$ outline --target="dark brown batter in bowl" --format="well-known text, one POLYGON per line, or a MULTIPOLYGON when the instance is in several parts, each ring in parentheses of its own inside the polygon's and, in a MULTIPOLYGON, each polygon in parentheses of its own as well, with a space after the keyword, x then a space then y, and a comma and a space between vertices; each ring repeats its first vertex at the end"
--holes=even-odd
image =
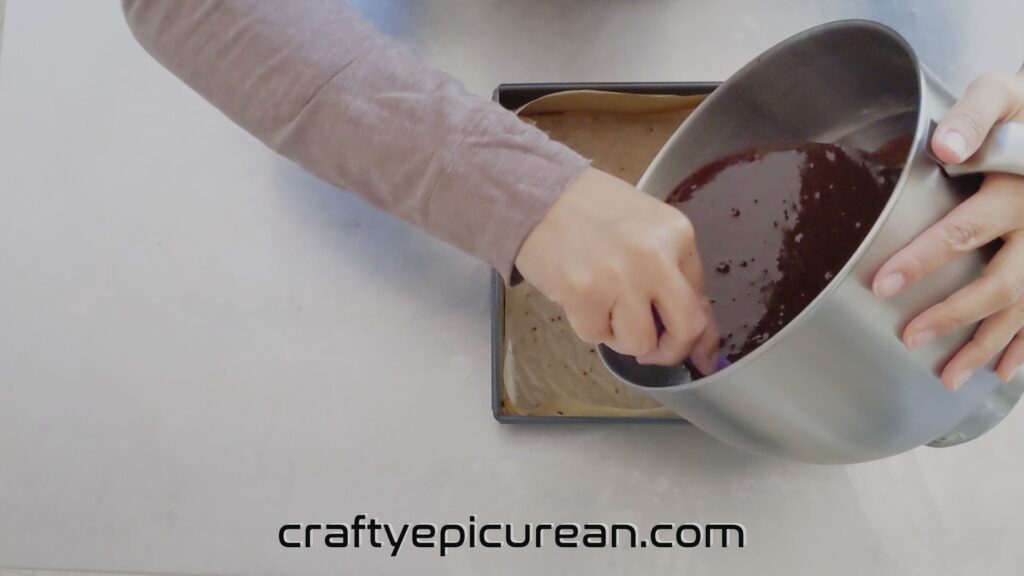
POLYGON ((707 288, 722 334, 722 355, 734 362, 776 334, 818 295, 855 252, 885 206, 900 175, 911 144, 910 134, 892 140, 872 153, 833 144, 815 143, 785 144, 743 151, 703 166, 682 182, 666 200, 688 215, 694 225, 706 271, 707 288))

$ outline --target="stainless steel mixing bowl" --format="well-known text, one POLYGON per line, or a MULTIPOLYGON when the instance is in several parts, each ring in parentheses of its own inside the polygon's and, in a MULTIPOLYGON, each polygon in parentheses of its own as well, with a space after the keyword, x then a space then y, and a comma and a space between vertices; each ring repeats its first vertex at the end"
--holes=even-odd
MULTIPOLYGON (((888 27, 865 21, 841 21, 819 26, 786 40, 755 59, 714 92, 680 127, 649 167, 638 188, 664 199, 682 179, 704 164, 744 148, 783 141, 839 142, 871 151, 897 134, 914 133, 914 141, 906 166, 888 204, 858 250, 827 288, 783 330, 737 363, 709 377, 692 381, 684 368, 641 367, 631 358, 602 347, 600 353, 608 368, 626 383, 639 387, 710 434, 726 442, 753 451, 806 462, 845 463, 878 459, 923 445, 948 446, 980 436, 1006 416, 1024 390, 1024 375, 1002 385, 989 368, 978 372, 957 393, 944 389, 936 375, 945 360, 971 336, 972 327, 964 328, 911 352, 900 341, 901 330, 915 315, 978 277, 986 261, 978 252, 959 258, 896 298, 881 302, 870 292, 871 279, 884 261, 978 188, 978 178, 952 178, 927 154, 930 131, 955 101, 949 90, 919 61, 908 43, 888 27)), ((1001 126, 970 167, 1024 173, 1024 140, 1020 124, 1001 126)))

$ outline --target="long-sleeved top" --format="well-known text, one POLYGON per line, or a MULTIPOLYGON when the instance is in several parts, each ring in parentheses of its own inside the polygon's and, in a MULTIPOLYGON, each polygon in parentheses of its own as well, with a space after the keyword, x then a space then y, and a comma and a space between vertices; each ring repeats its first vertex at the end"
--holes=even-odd
POLYGON ((261 2, 241 0, 122 0, 128 24, 140 44, 161 63, 253 136, 324 180, 361 196, 371 203, 488 262, 509 280, 521 243, 571 181, 589 164, 587 160, 492 102, 468 93, 456 79, 421 62, 407 49, 374 29, 341 0, 294 0, 286 2, 261 2))

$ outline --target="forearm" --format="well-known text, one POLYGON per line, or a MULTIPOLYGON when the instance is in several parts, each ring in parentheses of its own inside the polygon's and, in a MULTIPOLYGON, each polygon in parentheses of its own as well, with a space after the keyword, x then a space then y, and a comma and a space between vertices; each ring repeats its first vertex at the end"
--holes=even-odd
POLYGON ((346 5, 337 1, 249 2, 238 0, 123 0, 128 22, 137 39, 156 59, 254 136, 326 181, 353 192, 385 210, 492 264, 507 278, 523 240, 563 190, 588 165, 586 160, 491 102, 469 94, 449 75, 427 68, 402 47, 373 29, 346 5))

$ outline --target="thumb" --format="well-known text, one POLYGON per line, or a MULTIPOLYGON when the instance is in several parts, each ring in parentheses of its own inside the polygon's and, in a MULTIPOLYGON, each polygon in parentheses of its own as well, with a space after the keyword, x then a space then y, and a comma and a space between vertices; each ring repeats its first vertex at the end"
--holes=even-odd
POLYGON ((939 124, 933 136, 931 144, 934 153, 943 163, 954 164, 962 162, 974 154, 981 145, 991 129, 996 123, 1006 120, 1018 112, 1021 107, 1021 85, 1024 81, 1018 76, 991 73, 981 76, 969 85, 963 97, 953 106, 945 117, 939 124))

